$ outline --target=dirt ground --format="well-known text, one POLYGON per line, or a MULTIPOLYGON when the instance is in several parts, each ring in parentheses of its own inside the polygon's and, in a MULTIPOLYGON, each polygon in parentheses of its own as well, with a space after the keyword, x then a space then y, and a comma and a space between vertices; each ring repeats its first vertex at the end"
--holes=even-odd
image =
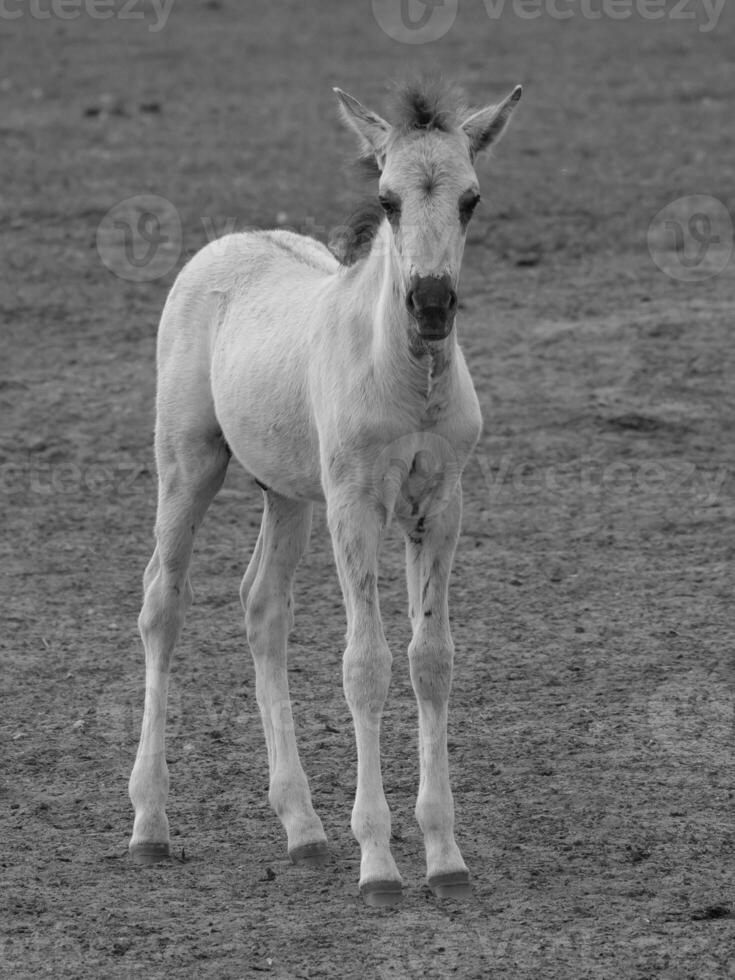
POLYGON ((735 17, 731 8, 708 30, 702 1, 667 6, 664 18, 588 16, 575 3, 569 19, 521 16, 529 7, 462 1, 443 37, 418 45, 392 39, 385 3, 176 1, 164 25, 144 0, 106 8, 38 0, 34 6, 6 3, 0 16, 3 244, 0 487, 3 520, 2 749, 0 976, 4 977, 287 978, 715 978, 735 976, 733 575, 735 499, 733 266, 726 214, 735 215, 735 17), (347 164, 353 146, 336 119, 333 84, 380 108, 387 80, 415 69, 441 71, 459 81, 476 104, 494 99, 522 81, 526 93, 504 144, 479 169, 485 199, 471 227, 464 266, 459 332, 484 410, 485 434, 465 476, 465 519, 453 578, 452 613, 457 655, 449 738, 459 838, 473 877, 474 897, 464 904, 437 901, 424 885, 422 842, 412 814, 418 778, 401 544, 392 532, 385 541, 380 595, 395 666, 383 737, 384 777, 394 819, 394 853, 407 885, 400 909, 368 910, 357 896, 358 850, 348 827, 356 772, 353 735, 341 688, 344 614, 322 513, 297 581, 297 619, 291 645, 291 683, 302 756, 334 855, 322 872, 290 867, 281 830, 266 801, 267 764, 236 590, 259 526, 260 503, 233 467, 200 535, 192 574, 196 598, 175 663, 168 734, 174 861, 151 868, 132 867, 126 856, 133 815, 126 793, 142 711, 143 657, 136 629, 142 571, 152 548, 155 489, 152 450, 155 333, 158 316, 176 269, 209 238, 235 227, 286 225, 325 238, 362 192, 347 164), (129 222, 154 194, 161 227, 143 229, 132 254, 114 248, 115 219, 129 222), (707 225, 693 194, 717 200, 707 225), (689 251, 674 248, 677 226, 689 251))

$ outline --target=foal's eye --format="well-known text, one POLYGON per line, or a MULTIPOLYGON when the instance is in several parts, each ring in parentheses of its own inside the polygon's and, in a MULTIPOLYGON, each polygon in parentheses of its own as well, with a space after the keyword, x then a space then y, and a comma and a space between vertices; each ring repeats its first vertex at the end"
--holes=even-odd
POLYGON ((475 209, 480 200, 480 195, 476 192, 472 191, 468 191, 460 197, 459 204, 459 213, 462 224, 467 224, 472 216, 475 209))
POLYGON ((379 202, 390 221, 394 221, 400 216, 401 206, 401 202, 397 195, 387 191, 386 193, 379 195, 379 202))

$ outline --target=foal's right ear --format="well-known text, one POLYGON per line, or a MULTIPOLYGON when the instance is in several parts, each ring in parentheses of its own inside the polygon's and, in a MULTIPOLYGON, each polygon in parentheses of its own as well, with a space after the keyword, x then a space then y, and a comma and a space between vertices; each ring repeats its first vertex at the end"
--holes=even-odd
POLYGON ((365 107, 359 101, 335 86, 334 91, 338 97, 341 117, 345 124, 357 134, 362 152, 367 155, 371 154, 375 156, 378 166, 382 169, 385 157, 385 150, 388 137, 391 127, 384 119, 365 107))
POLYGON ((506 128, 512 114, 522 95, 522 88, 519 84, 498 106, 489 106, 474 113, 462 123, 462 127, 469 140, 470 154, 473 159, 480 152, 486 149, 499 140, 506 128))

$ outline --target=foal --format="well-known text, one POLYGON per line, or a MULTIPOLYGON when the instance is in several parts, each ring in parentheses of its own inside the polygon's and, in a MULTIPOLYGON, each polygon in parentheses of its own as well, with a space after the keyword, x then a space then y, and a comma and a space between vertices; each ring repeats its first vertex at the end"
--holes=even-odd
POLYGON ((448 581, 462 516, 460 474, 481 432, 480 409, 456 335, 457 285, 467 226, 480 195, 472 160, 500 137, 522 92, 517 87, 502 103, 468 114, 438 85, 403 90, 393 126, 336 88, 343 118, 379 171, 380 219, 366 222, 367 242, 342 240, 341 260, 314 239, 281 230, 233 235, 204 247, 181 272, 165 304, 159 329, 156 446, 159 487, 155 550, 144 574, 145 595, 139 625, 146 653, 146 693, 141 738, 129 788, 136 814, 130 848, 134 862, 151 863, 169 855, 168 784, 164 731, 170 663, 192 595, 188 573, 195 534, 234 454, 264 493, 264 510, 258 542, 240 588, 247 633, 256 669, 256 695, 262 717, 270 771, 269 799, 286 830, 289 856, 295 863, 321 864, 328 858, 326 839, 298 756, 287 681, 286 646, 292 623, 292 578, 309 539, 313 503, 324 501, 347 614, 347 642, 343 664, 344 691, 354 719, 359 770, 351 826, 361 849, 360 891, 368 904, 391 904, 401 898, 401 877, 390 851, 390 816, 382 786, 379 739, 381 715, 389 684, 391 658, 379 615, 377 557, 381 531, 394 519, 404 531, 411 624, 410 673, 418 704, 420 776, 416 813, 425 841, 428 885, 440 896, 468 894, 470 877, 455 840, 447 754, 447 709, 453 658, 447 599, 448 581))

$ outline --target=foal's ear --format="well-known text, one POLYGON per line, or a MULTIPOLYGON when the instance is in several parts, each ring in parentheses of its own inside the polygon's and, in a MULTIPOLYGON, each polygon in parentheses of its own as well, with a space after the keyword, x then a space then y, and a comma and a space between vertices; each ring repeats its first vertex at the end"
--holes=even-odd
POLYGON ((505 130, 513 112, 522 95, 522 86, 517 86, 510 95, 497 106, 489 106, 474 113, 463 122, 462 128, 470 140, 470 154, 474 158, 476 154, 486 149, 499 140, 505 130))
POLYGON ((365 107, 358 101, 340 89, 334 88, 340 104, 340 114, 345 124, 357 134, 360 141, 361 150, 366 154, 374 154, 381 170, 384 160, 386 143, 391 127, 384 119, 365 107))

